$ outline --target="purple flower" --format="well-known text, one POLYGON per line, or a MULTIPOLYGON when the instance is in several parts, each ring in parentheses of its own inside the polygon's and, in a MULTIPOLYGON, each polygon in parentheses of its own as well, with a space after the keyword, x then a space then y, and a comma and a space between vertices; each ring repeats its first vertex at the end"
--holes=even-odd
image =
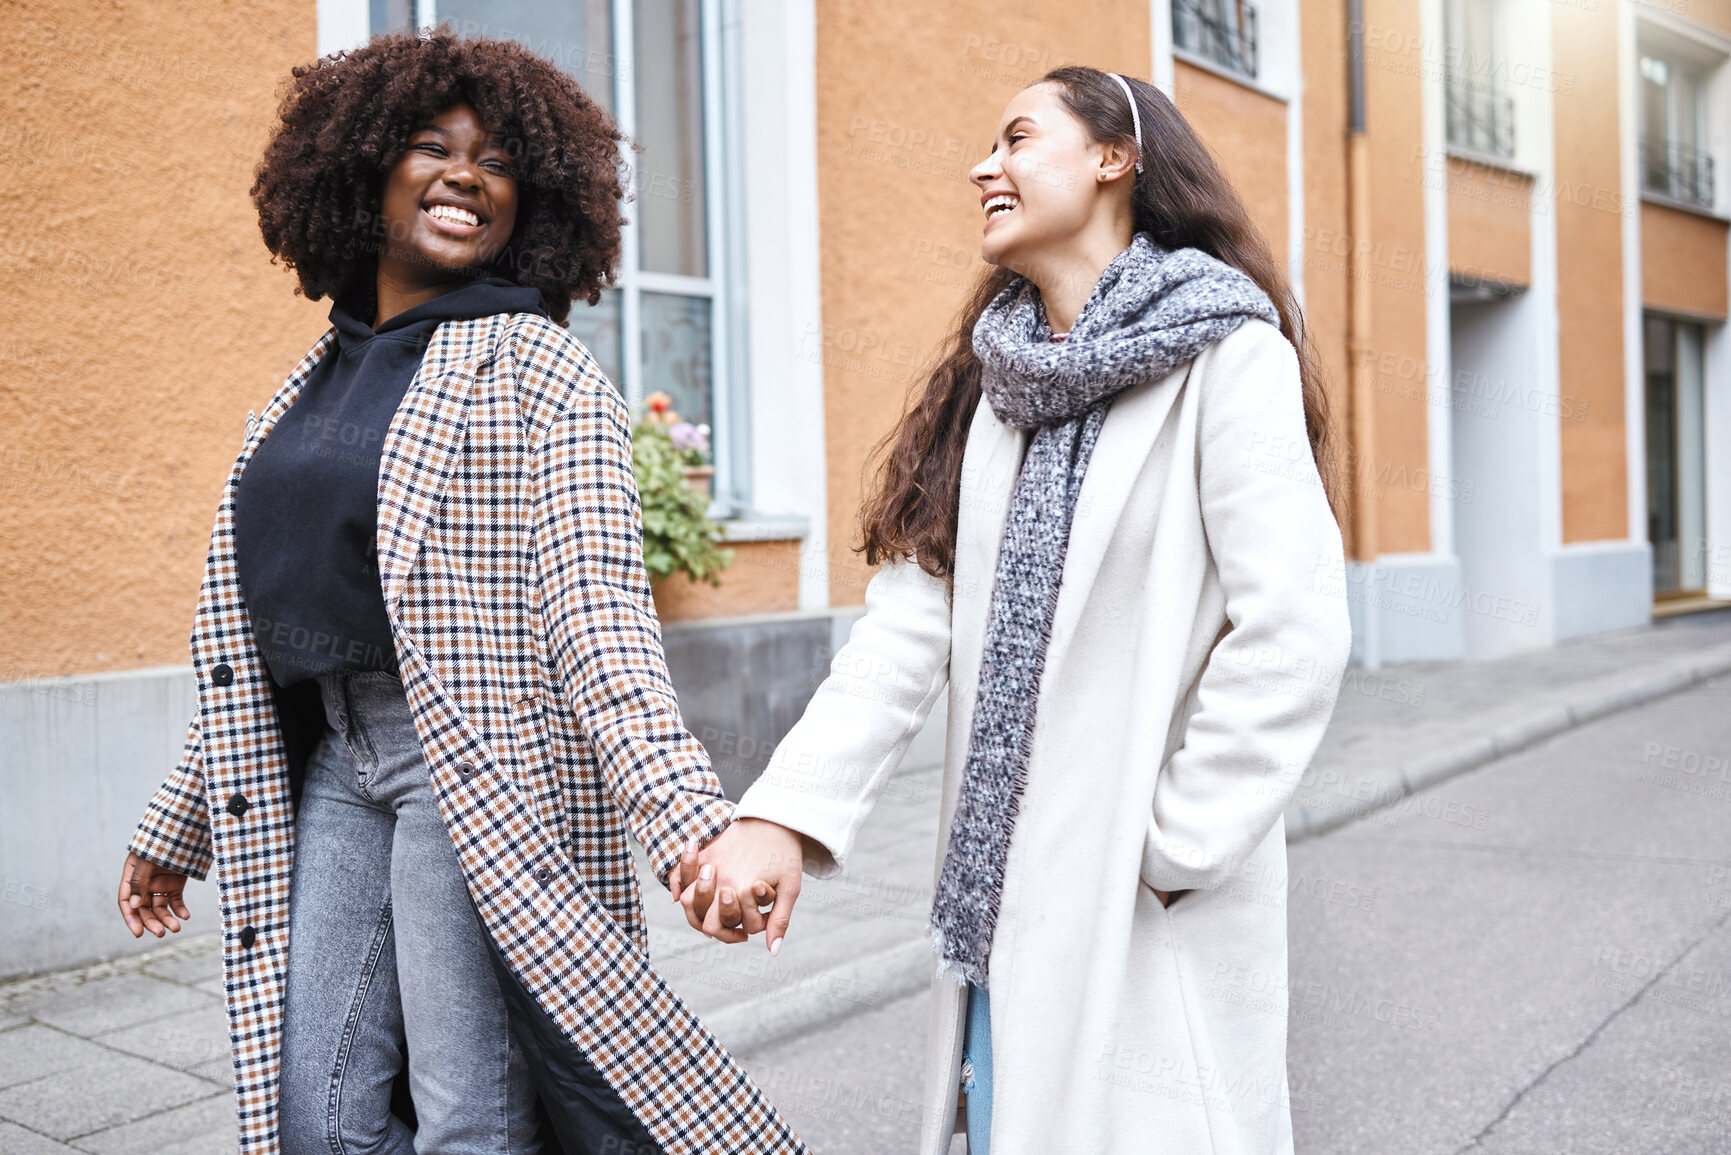
POLYGON ((669 431, 669 436, 675 448, 685 453, 706 454, 709 448, 709 425, 696 425, 682 421, 672 426, 669 431))

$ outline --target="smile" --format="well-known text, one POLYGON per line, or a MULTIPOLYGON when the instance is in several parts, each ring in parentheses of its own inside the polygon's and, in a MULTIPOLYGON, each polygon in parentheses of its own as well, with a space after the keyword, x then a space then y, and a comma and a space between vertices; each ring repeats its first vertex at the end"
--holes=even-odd
POLYGON ((481 219, 474 211, 451 205, 440 204, 427 207, 423 210, 434 220, 456 231, 466 233, 480 229, 481 219))
POLYGON ((988 222, 1005 213, 1013 210, 1019 206, 1019 198, 1012 194, 999 194, 986 201, 983 207, 988 222))

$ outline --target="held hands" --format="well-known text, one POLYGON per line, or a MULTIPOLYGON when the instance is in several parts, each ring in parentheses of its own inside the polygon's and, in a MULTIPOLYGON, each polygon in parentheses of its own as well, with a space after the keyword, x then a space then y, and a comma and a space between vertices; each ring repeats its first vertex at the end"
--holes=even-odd
POLYGON ((669 875, 668 884, 674 900, 683 906, 690 926, 722 942, 737 943, 763 931, 771 954, 778 954, 800 890, 804 852, 802 836, 786 827, 762 819, 740 818, 701 850, 691 843, 669 875))
POLYGON ((124 921, 135 938, 141 937, 146 930, 161 939, 168 932, 178 932, 181 928, 180 920, 191 918, 184 901, 185 875, 168 870, 129 852, 124 864, 118 894, 118 905, 124 921))

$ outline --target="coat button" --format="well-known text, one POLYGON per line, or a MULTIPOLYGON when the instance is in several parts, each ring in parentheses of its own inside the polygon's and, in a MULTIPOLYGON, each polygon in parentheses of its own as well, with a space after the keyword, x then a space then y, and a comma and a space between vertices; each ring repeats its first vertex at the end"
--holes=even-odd
POLYGON ((233 670, 227 663, 220 663, 212 668, 211 675, 213 683, 218 686, 227 686, 233 682, 233 670))
POLYGON ((235 793, 227 800, 226 809, 233 816, 241 818, 252 805, 243 793, 235 793))
POLYGON ((456 771, 462 780, 467 781, 473 777, 476 772, 476 768, 471 762, 465 761, 459 763, 456 767, 456 771))
POLYGON ((534 876, 539 883, 544 884, 550 883, 553 879, 554 873, 550 868, 543 866, 536 871, 534 876))
POLYGON ((257 935, 256 929, 251 926, 246 926, 240 931, 239 938, 240 945, 244 949, 250 948, 255 942, 257 935))

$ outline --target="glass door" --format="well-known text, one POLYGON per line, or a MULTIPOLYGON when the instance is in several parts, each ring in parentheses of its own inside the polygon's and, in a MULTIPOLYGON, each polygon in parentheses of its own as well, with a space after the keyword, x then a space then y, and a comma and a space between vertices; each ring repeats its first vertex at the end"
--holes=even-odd
POLYGON ((1701 595, 1706 584, 1704 410, 1704 333, 1701 325, 1648 316, 1644 334, 1648 533, 1653 552, 1653 582, 1655 599, 1701 595))

